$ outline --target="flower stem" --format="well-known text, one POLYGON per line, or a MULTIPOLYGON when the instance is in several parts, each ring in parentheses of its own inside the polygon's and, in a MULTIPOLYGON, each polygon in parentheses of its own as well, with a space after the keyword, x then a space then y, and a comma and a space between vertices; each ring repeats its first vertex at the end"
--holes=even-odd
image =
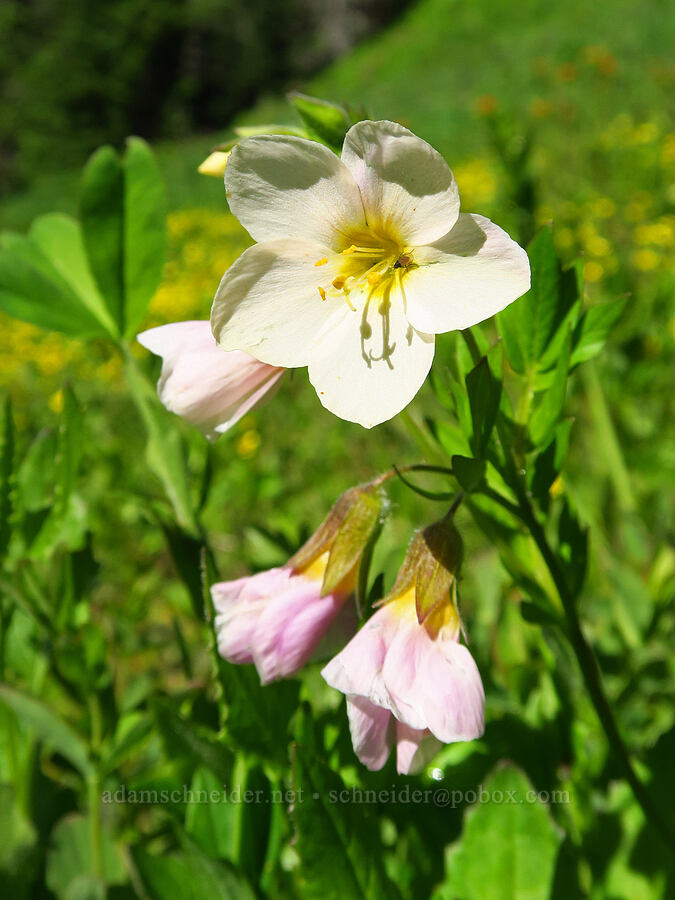
MULTIPOLYGON (((593 649, 584 636, 576 605, 576 597, 570 589, 560 562, 549 543, 544 530, 536 517, 512 454, 500 412, 497 418, 497 431, 504 455, 508 479, 518 498, 518 507, 512 504, 489 489, 487 494, 518 517, 528 529, 539 550, 550 573, 563 607, 567 624, 566 633, 576 657, 588 692, 610 746, 622 768, 626 780, 629 784, 648 821, 657 829, 667 846, 675 849, 675 839, 665 819, 657 808, 634 768, 627 748, 620 733, 613 711, 604 689, 601 671, 593 649)), ((475 364, 480 361, 481 355, 477 342, 468 329, 462 332, 475 364)))
POLYGON ((579 664, 588 692, 611 747, 635 796, 647 819, 660 833, 666 844, 675 850, 675 840, 666 821, 654 804, 652 799, 636 772, 625 744, 620 733, 613 711, 604 689, 600 668, 593 650, 583 633, 576 606, 575 598, 569 588, 562 568, 546 537, 544 530, 536 518, 528 500, 521 497, 519 507, 522 520, 528 528, 549 570, 563 606, 567 623, 567 635, 579 664))

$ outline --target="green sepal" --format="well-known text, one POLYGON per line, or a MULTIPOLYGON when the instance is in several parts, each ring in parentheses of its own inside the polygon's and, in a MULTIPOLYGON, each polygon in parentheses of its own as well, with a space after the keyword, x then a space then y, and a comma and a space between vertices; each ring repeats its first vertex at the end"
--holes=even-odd
POLYGON ((414 586, 417 618, 422 625, 436 609, 456 596, 456 581, 462 559, 462 538, 454 525, 447 517, 429 526, 415 535, 409 546, 408 551, 391 590, 377 605, 381 606, 400 597, 414 586))
POLYGON ((374 532, 379 524, 382 502, 374 484, 350 488, 338 500, 317 530, 289 561, 289 565, 296 570, 304 569, 325 552, 330 551, 322 587, 322 596, 333 591, 358 564, 374 532))

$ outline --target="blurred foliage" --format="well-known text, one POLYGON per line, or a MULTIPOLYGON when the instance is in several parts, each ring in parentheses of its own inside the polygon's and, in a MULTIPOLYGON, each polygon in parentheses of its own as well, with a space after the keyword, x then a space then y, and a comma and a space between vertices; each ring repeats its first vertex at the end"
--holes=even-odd
POLYGON ((0 187, 27 181, 35 168, 55 169, 64 163, 76 163, 101 142, 119 142, 130 132, 146 137, 185 135, 193 130, 219 128, 243 107, 252 103, 261 91, 282 87, 292 77, 304 76, 346 50, 365 33, 400 11, 404 0, 373 0, 329 6, 318 0, 160 0, 141 6, 137 0, 103 0, 93 3, 82 0, 4 0, 0 16, 0 187))

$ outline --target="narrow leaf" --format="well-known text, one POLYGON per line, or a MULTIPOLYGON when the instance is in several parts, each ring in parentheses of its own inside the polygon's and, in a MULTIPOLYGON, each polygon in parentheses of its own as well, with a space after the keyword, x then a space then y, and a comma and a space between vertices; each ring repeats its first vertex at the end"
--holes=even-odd
POLYGON ((472 430, 471 446, 474 454, 479 459, 484 457, 488 442, 498 413, 501 391, 501 385, 491 372, 487 357, 483 356, 480 361, 468 374, 465 381, 471 410, 472 430))
POLYGON ((105 146, 98 149, 89 160, 83 174, 80 195, 80 215, 85 246, 91 270, 111 316, 122 334, 125 330, 124 311, 124 170, 119 156, 111 146, 105 146))
POLYGON ((33 697, 23 693, 5 684, 0 684, 0 700, 14 712, 23 725, 34 729, 39 739, 70 761, 75 768, 85 777, 93 770, 85 742, 70 725, 60 718, 52 709, 33 697))
POLYGON ((315 753, 307 750, 301 745, 296 745, 293 754, 293 784, 297 799, 292 813, 297 830, 296 848, 301 860, 300 873, 303 897, 310 900, 398 900, 399 893, 386 875, 382 864, 383 850, 379 840, 379 829, 377 821, 363 805, 348 802, 349 793, 340 778, 318 759, 315 753), (347 794, 345 803, 339 800, 347 794))

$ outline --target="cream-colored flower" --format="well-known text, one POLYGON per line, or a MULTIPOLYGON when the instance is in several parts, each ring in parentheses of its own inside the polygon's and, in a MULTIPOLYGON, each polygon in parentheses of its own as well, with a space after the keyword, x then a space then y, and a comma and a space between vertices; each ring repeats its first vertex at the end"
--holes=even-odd
POLYGON ((348 131, 340 159, 320 143, 292 136, 261 136, 243 140, 233 149, 224 175, 230 208, 256 241, 225 273, 215 298, 211 318, 214 335, 224 350, 243 350, 271 366, 308 367, 309 377, 323 405, 338 416, 370 428, 394 416, 410 402, 424 382, 434 356, 434 334, 469 327, 495 314, 530 288, 528 255, 501 229, 480 215, 461 214, 457 184, 445 160, 428 144, 397 123, 362 121, 348 131))

